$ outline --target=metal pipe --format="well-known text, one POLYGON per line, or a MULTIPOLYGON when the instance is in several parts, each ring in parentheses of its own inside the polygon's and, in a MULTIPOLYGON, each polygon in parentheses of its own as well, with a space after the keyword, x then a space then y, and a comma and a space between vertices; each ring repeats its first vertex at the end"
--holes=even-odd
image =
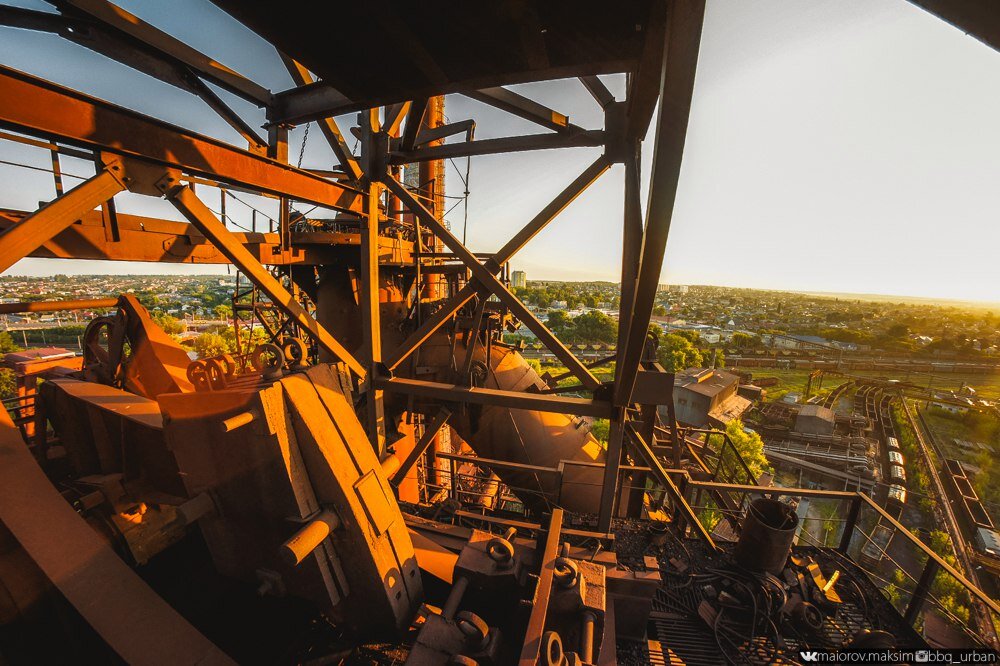
POLYGON ((223 433, 228 433, 253 422, 256 418, 257 414, 253 411, 246 411, 224 420, 221 422, 220 427, 223 433))
POLYGON ((13 314, 39 312, 109 308, 116 307, 119 298, 105 298, 103 299, 95 299, 52 301, 22 302, 0 304, 0 314, 13 314))
POLYGON ((580 655, 583 662, 589 664, 593 662, 594 631, 595 627, 596 617, 592 612, 588 611, 583 613, 581 638, 580 655))
POLYGON ((442 609, 442 617, 447 620, 452 620, 456 613, 469 584, 469 579, 465 576, 459 576, 454 583, 447 599, 442 609))
POLYGON ((339 516, 335 512, 324 510, 316 518, 308 523, 282 545, 280 549, 280 556, 283 561, 290 566, 297 566, 325 540, 333 530, 337 529, 341 523, 339 516))

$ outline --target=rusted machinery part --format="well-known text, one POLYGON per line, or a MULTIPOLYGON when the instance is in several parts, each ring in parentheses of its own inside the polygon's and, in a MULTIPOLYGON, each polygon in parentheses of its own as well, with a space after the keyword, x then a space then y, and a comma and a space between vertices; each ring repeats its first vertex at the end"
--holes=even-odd
POLYGON ((308 349, 304 341, 296 337, 289 337, 284 340, 282 344, 283 356, 286 364, 292 369, 300 369, 308 366, 308 349))
POLYGON ((88 380, 109 385, 122 385, 131 392, 149 398, 155 398, 159 393, 193 391, 194 386, 187 376, 189 357, 177 342, 162 330, 133 295, 127 293, 118 299, 118 313, 95 318, 87 327, 83 335, 84 375, 88 380), (126 342, 129 356, 126 359, 126 342))
MULTIPOLYGON (((514 489, 525 503, 537 511, 544 511, 557 496, 561 507, 580 512, 597 512, 602 470, 598 467, 587 467, 586 463, 604 462, 605 451, 582 419, 569 415, 493 406, 471 406, 455 414, 449 423, 480 457, 557 469, 563 461, 576 461, 585 465, 566 465, 561 487, 557 475, 505 469, 494 470, 504 482, 514 489)), ((478 363, 489 370, 480 384, 486 388, 519 391, 543 390, 545 386, 534 370, 520 354, 508 348, 492 345, 487 360, 487 350, 478 344, 474 354, 473 369, 478 363)), ((440 332, 426 342, 421 350, 420 363, 422 367, 436 369, 436 373, 422 374, 420 378, 447 383, 461 382, 452 368, 461 366, 467 350, 460 344, 455 346, 454 353, 447 333, 440 332)))
POLYGON ((131 664, 232 664, 232 660, 175 611, 136 575, 70 506, 51 484, 26 448, 20 435, 5 410, 0 410, 0 450, 4 463, 0 468, 0 520, 14 535, 31 558, 81 615, 124 661, 131 664))
POLYGON ((276 379, 282 377, 285 356, 284 351, 277 345, 269 343, 264 343, 256 347, 250 356, 250 363, 254 370, 261 371, 266 379, 276 379))
MULTIPOLYGON (((261 577, 263 589, 309 600, 335 621, 364 634, 396 634, 406 631, 422 599, 422 586, 413 545, 381 466, 349 400, 350 387, 334 366, 319 364, 248 391, 245 387, 195 394, 169 394, 158 398, 164 415, 164 432, 189 495, 209 491, 218 508, 217 515, 204 517, 200 525, 216 568, 222 575, 247 580, 261 577), (218 423, 229 424, 220 437, 218 423)), ((270 359, 284 360, 280 348, 269 349, 270 359)))
POLYGON ((118 381, 122 362, 122 350, 120 346, 116 347, 114 341, 117 340, 119 344, 124 338, 124 323, 120 314, 96 316, 87 326, 82 337, 83 359, 83 371, 88 380, 107 385, 113 385, 118 381))
POLYGON ((553 577, 557 585, 564 588, 572 588, 577 582, 579 578, 579 570, 576 562, 568 557, 558 557, 555 562, 553 577))
POLYGON ((562 666, 565 655, 561 638, 557 632, 553 631, 547 631, 542 635, 541 651, 539 663, 545 666, 562 666))

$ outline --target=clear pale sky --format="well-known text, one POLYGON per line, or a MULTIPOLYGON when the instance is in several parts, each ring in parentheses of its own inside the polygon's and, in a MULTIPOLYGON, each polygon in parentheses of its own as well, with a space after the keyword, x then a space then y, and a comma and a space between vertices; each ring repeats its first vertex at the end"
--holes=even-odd
MULTIPOLYGON (((688 138, 662 282, 823 291, 897 294, 1000 302, 1000 54, 903 0, 709 0, 688 138)), ((237 136, 198 99, 55 37, 0 27, 1 63, 238 144, 237 136)), ((495 250, 595 157, 595 150, 576 149, 474 158, 471 171, 468 237, 475 251, 495 250)), ((619 279, 620 263, 622 172, 616 166, 511 262, 531 279, 619 279)), ((272 49, 205 0, 175 0, 169 3, 120 0, 122 6, 277 92, 292 85, 272 49)), ((564 112, 577 124, 595 128, 601 121, 596 105, 576 81, 518 86, 519 91, 564 112)), ((9 274, 125 272, 208 272, 202 267, 24 259, 9 274)), ((0 164, 0 206, 28 209, 53 196, 50 176, 0 164)), ((536 126, 460 96, 449 96, 446 109, 449 119, 477 117, 477 138, 536 132, 536 126)), ((179 218, 166 202, 122 194, 120 211, 179 218)), ((48 155, 0 141, 0 159, 47 166, 48 155)), ((315 131, 307 144, 303 166, 329 167, 333 157, 315 131)), ((254 126, 264 121, 260 112, 237 100, 232 102, 254 126)), ((449 169, 449 194, 460 195, 463 188, 455 170, 449 169)), ((88 176, 88 165, 66 160, 65 170, 88 176)), ((460 231, 464 212, 460 204, 448 217, 460 231)), ((292 131, 292 154, 297 156, 304 128, 292 131)), ((621 99, 622 77, 604 77, 621 99)), ((48 10, 43 2, 19 1, 10 3, 48 10)), ((271 202, 260 201, 261 209, 273 211, 271 202)))

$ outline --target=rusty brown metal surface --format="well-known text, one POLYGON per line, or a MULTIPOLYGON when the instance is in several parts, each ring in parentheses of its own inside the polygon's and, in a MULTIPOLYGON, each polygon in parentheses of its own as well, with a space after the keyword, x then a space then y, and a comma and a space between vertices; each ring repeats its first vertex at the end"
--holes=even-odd
POLYGON ((78 310, 89 310, 115 307, 118 302, 118 298, 106 298, 102 299, 71 300, 55 301, 35 301, 12 303, 0 303, 0 314, 11 314, 35 312, 44 312, 78 310))
POLYGON ((0 410, 0 450, 4 463, 0 468, 0 519, 14 534, 36 564, 108 644, 125 662, 135 664, 230 664, 234 662, 178 614, 140 579, 66 502, 43 474, 4 410, 0 410))
POLYGON ((532 611, 527 626, 523 648, 520 654, 519 666, 535 666, 538 662, 542 645, 542 636, 545 626, 549 603, 552 591, 555 568, 555 562, 561 541, 561 532, 563 517, 563 509, 553 509, 540 558, 540 571, 531 604, 532 611))
POLYGON ((4 271, 70 225, 81 216, 125 189, 121 174, 114 171, 120 169, 120 165, 113 165, 64 194, 26 218, 19 224, 4 231, 0 236, 0 271, 4 271))
POLYGON ((6 102, 0 109, 0 125, 10 129, 179 169, 188 173, 336 209, 360 212, 362 202, 360 193, 333 182, 266 157, 234 148, 220 141, 196 134, 0 65, 0 95, 6 102))
POLYGON ((360 377, 365 377, 366 370, 355 357, 318 322, 246 249, 238 240, 198 197, 188 185, 169 188, 168 197, 186 218, 203 233, 271 299, 281 309, 314 337, 320 346, 339 360, 344 361, 360 377))
MULTIPOLYGON (((49 258, 204 264, 230 264, 230 260, 194 227, 188 223, 117 213, 120 241, 108 240, 100 212, 91 212, 83 215, 74 223, 29 253, 30 257, 49 258)), ((291 247, 283 250, 278 233, 236 231, 232 233, 260 263, 270 265, 322 265, 335 262, 339 256, 334 246, 359 246, 359 234, 316 231, 290 233, 291 247)), ((379 260, 382 265, 412 265, 412 242, 385 236, 379 238, 379 260)), ((11 228, 25 219, 31 213, 0 208, 0 230, 11 228)))
POLYGON ((187 376, 187 368, 190 362, 187 352, 169 335, 155 323, 133 294, 124 294, 119 302, 124 317, 125 333, 131 347, 131 354, 125 367, 124 386, 131 391, 148 398, 154 398, 163 393, 193 391, 193 386, 187 376))

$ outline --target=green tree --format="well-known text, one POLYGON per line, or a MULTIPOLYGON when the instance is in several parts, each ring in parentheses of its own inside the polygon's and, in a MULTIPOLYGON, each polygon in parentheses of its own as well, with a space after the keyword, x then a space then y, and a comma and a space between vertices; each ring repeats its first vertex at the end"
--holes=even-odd
POLYGON ((213 311, 218 319, 225 320, 229 320, 232 316, 233 312, 232 307, 228 305, 223 304, 215 307, 213 311))
POLYGON ((182 321, 169 315, 163 314, 153 316, 154 321, 167 333, 171 335, 177 335, 184 332, 186 329, 186 324, 182 321))
POLYGON ((15 397, 16 393, 16 379, 14 371, 7 368, 0 368, 0 399, 5 399, 15 397))
POLYGON ((217 333, 206 332, 198 336, 193 342, 194 348, 200 358, 209 358, 232 352, 234 348, 224 336, 217 333))
POLYGON ((23 348, 17 345, 14 341, 9 332, 5 331, 0 332, 0 353, 7 353, 21 351, 23 348))
POLYGON ((764 452, 764 444, 759 434, 753 431, 749 431, 739 419, 735 419, 726 424, 725 431, 734 447, 739 453, 755 477, 759 477, 762 473, 772 471, 771 466, 764 452))
POLYGON ((759 341, 758 337, 752 334, 741 332, 736 332, 732 335, 731 344, 738 349, 747 349, 756 346, 759 341))
POLYGON ((673 332, 660 336, 660 342, 657 354, 660 363, 667 372, 680 372, 688 368, 697 367, 702 367, 704 361, 701 353, 690 340, 673 332))
POLYGON ((606 445, 609 437, 609 419, 594 418, 592 422, 591 427, 591 434, 599 441, 606 445))
POLYGON ((591 310, 572 319, 573 327, 575 331, 575 340, 584 343, 613 343, 617 337, 617 322, 607 314, 596 310, 591 310))
POLYGON ((565 310, 550 310, 547 315, 546 321, 547 325, 555 334, 561 338, 566 338, 572 325, 572 319, 565 310))

